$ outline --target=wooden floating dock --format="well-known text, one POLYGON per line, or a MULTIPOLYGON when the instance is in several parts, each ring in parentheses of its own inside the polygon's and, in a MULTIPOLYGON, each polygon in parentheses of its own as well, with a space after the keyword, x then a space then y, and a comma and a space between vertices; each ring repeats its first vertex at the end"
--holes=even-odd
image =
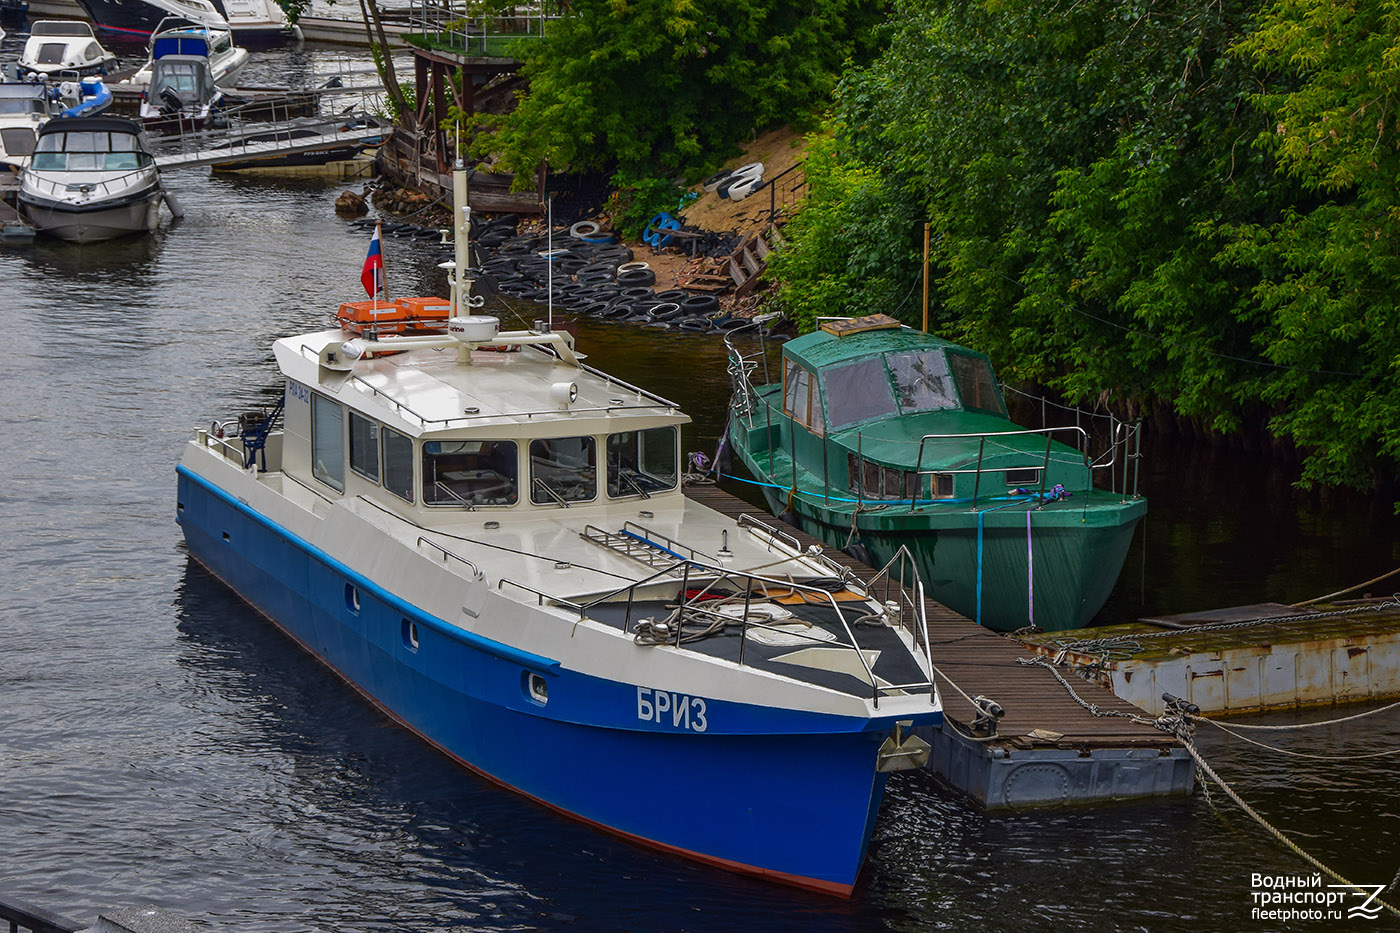
POLYGON ((1081 668, 1113 693, 1157 715, 1163 708, 1162 693, 1170 693, 1197 705, 1203 713, 1238 713, 1400 697, 1400 601, 1393 597, 1302 607, 1270 603, 1147 619, 1131 624, 1040 634, 1022 639, 1029 650, 1059 660, 1068 670, 1081 668))
MULTIPOLYGON (((971 697, 985 696, 1004 709, 994 738, 973 736, 972 724, 978 712, 945 682, 939 681, 945 713, 945 726, 924 737, 934 746, 928 767, 949 784, 990 809, 1028 808, 1190 794, 1194 787, 1194 764, 1178 741, 1155 729, 1120 716, 1096 717, 1078 704, 1048 670, 1016 661, 1031 654, 1022 644, 984 628, 934 600, 924 600, 934 664, 971 697)), ((821 542, 713 485, 686 486, 687 497, 734 518, 746 513, 777 526, 807 547, 821 542)), ((1071 678, 1077 692, 1102 710, 1142 716, 1142 711, 1094 684, 1071 678)), ((865 577, 872 568, 837 550, 824 547, 824 555, 865 577)))

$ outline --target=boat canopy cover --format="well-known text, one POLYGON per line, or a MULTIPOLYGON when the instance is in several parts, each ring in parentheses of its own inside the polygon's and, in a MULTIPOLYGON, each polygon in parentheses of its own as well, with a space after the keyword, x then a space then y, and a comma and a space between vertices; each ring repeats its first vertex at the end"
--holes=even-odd
POLYGON ((210 54, 210 44, 206 35, 188 32, 156 36, 152 48, 152 58, 157 60, 170 55, 205 56, 210 54))
POLYGON ((1007 413, 987 357, 937 337, 907 328, 872 330, 838 337, 821 330, 787 342, 782 353, 795 375, 785 380, 785 410, 807 410, 800 399, 809 373, 816 374, 810 402, 832 432, 860 427, 869 433, 873 425, 880 425, 879 434, 915 436, 933 431, 925 416, 941 412, 945 431, 952 433, 994 431, 1000 428, 981 420, 984 415, 1004 420, 1007 413))
POLYGON ((208 59, 202 55, 171 55, 157 59, 153 64, 152 75, 148 91, 148 99, 158 101, 162 92, 168 88, 178 93, 186 103, 204 104, 215 96, 216 88, 208 59))
MULTIPOLYGON (((125 117, 105 116, 77 117, 46 123, 39 131, 40 138, 54 134, 86 132, 126 134, 142 138, 142 127, 137 123, 125 117)), ((139 145, 140 150, 145 152, 145 145, 139 145)))

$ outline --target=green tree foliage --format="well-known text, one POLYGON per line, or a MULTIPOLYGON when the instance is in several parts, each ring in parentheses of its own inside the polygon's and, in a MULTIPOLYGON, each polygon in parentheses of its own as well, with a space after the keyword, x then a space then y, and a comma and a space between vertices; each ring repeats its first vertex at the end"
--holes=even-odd
POLYGON ((498 152, 506 169, 528 176, 542 162, 573 170, 621 169, 632 177, 686 175, 696 177, 730 154, 738 141, 828 99, 845 60, 868 53, 872 25, 879 20, 879 0, 579 0, 563 19, 551 25, 543 39, 533 43, 523 70, 531 85, 515 111, 502 119, 477 121, 498 131, 477 141, 476 150, 498 152))
POLYGON ((1252 298, 1269 319, 1257 342, 1268 359, 1290 368, 1269 382, 1263 396, 1281 407, 1273 424, 1313 452, 1305 466, 1305 479, 1359 486, 1393 481, 1400 456, 1400 315, 1397 286, 1400 281, 1400 137, 1395 130, 1400 111, 1400 11, 1393 3, 1368 0, 1347 4, 1279 0, 1263 10, 1257 29, 1239 48, 1258 67, 1263 89, 1254 102, 1270 119, 1254 144, 1277 160, 1280 170, 1301 187, 1301 194, 1273 223, 1239 224, 1221 231, 1232 238, 1226 257, 1260 274, 1252 298))
POLYGON ((775 269, 782 304, 808 323, 817 313, 891 311, 916 324, 919 301, 901 301, 918 276, 923 220, 934 225, 934 318, 943 334, 989 352, 1009 379, 1048 384, 1079 400, 1108 396, 1135 406, 1163 403, 1227 432, 1249 419, 1297 440, 1309 454, 1304 478, 1365 485, 1395 469, 1400 397, 1392 368, 1400 359, 1393 307, 1395 194, 1400 158, 1393 129, 1400 64, 1394 7, 1283 0, 1263 11, 1243 0, 1203 4, 1178 0, 1047 2, 901 0, 885 52, 868 67, 851 71, 838 89, 838 117, 808 167, 809 198, 775 269))
MULTIPOLYGON (((287 16, 289 22, 295 24, 311 7, 311 0, 277 0, 278 5, 283 9, 287 16)), ((334 5, 334 0, 329 1, 334 5)))

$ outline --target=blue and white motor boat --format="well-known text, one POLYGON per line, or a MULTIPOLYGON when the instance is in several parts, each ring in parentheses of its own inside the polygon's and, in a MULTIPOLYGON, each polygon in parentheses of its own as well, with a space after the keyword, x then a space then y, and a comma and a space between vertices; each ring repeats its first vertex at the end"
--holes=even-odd
POLYGON ((147 86, 152 82, 155 61, 168 55, 191 56, 202 56, 208 59, 214 82, 221 87, 231 87, 238 74, 247 63, 250 57, 247 49, 234 45, 231 32, 226 28, 203 23, 190 22, 172 17, 162 22, 161 27, 152 35, 147 62, 124 83, 147 86))
MULTIPOLYGON (((855 886, 889 772, 921 765, 929 746, 908 730, 941 722, 920 598, 894 581, 915 579, 904 557, 864 583, 820 553, 747 516, 736 521, 687 497, 681 486, 680 428, 689 420, 673 403, 585 365, 570 336, 544 328, 504 332, 494 317, 470 313, 469 282, 458 270, 450 298, 363 302, 341 306, 342 326, 278 340, 273 351, 286 389, 277 410, 199 429, 178 464, 178 517, 191 555, 384 711, 468 768, 545 805, 629 839, 724 867, 843 896, 855 886)), ((467 266, 464 222, 458 229, 455 269, 467 266)), ((465 171, 458 168, 457 203, 465 203, 465 171)))

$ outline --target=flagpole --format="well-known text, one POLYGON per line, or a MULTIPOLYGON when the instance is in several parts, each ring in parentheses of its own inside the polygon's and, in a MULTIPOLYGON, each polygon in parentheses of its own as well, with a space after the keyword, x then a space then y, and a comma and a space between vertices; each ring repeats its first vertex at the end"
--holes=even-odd
MULTIPOLYGON (((376 221, 376 236, 379 242, 380 248, 380 266, 378 272, 378 281, 383 298, 387 301, 387 277, 386 266, 384 262, 384 253, 382 233, 382 221, 376 221)), ((376 295, 376 302, 380 300, 376 295)))

